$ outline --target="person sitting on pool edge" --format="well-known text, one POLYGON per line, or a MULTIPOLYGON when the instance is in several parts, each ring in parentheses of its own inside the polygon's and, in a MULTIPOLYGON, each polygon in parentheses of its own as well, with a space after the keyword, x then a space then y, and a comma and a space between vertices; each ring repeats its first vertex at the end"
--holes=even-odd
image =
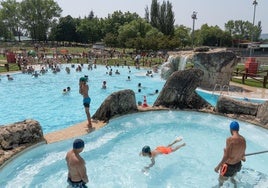
POLYGON ((155 157, 160 154, 168 154, 174 152, 187 144, 184 143, 175 147, 172 147, 175 143, 180 142, 182 139, 182 137, 178 137, 177 139, 167 146, 160 146, 156 147, 156 149, 152 151, 151 150, 149 146, 144 146, 140 154, 141 155, 145 157, 149 157, 151 160, 151 164, 145 167, 144 166, 144 170, 147 170, 152 167, 155 163, 155 157))

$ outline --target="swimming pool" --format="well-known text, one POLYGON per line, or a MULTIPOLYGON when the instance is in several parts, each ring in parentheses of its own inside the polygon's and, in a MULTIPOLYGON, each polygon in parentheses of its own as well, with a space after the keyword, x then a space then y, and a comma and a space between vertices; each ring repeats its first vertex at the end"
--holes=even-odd
MULTIPOLYGON (((86 143, 85 148, 81 155, 85 159, 88 174, 90 181, 88 186, 94 188, 96 187, 101 188, 111 187, 118 188, 125 187, 130 188, 134 187, 145 188, 181 187, 194 188, 212 187, 217 185, 217 180, 218 174, 214 173, 214 168, 221 159, 225 145, 225 139, 230 136, 229 125, 232 119, 205 113, 180 111, 159 111, 157 112, 147 112, 128 115, 113 119, 103 128, 89 134, 81 137, 86 143), (144 157, 140 157, 139 153, 144 145, 148 145, 153 148, 159 145, 166 145, 173 141, 180 134, 187 145, 174 153, 157 157, 155 166, 151 168, 149 172, 145 173, 140 172, 142 168, 150 163, 149 159, 144 157)), ((48 187, 52 188, 57 187, 66 187, 67 167, 64 159, 67 151, 71 148, 73 139, 47 145, 42 145, 24 153, 12 161, 0 171, 0 185, 7 188, 20 187, 48 187)), ((247 161, 243 164, 243 168, 241 172, 237 174, 238 187, 251 188, 267 188, 268 180, 268 167, 267 169, 268 154, 261 154, 247 157, 247 161)), ((247 144, 247 149, 246 153, 267 150, 268 130, 263 129, 247 123, 240 122, 240 133, 246 138, 247 144)), ((231 182, 226 182, 225 187, 232 187, 231 182)))
POLYGON ((97 65, 97 69, 88 70, 86 64, 81 72, 76 72, 75 68, 71 68, 71 73, 67 74, 65 70, 66 66, 71 67, 71 65, 63 64, 61 67, 61 71, 55 74, 50 70, 45 74, 35 78, 28 74, 24 74, 20 73, 12 75, 15 79, 12 81, 8 81, 3 74, 1 77, 0 88, 1 114, 0 125, 8 124, 27 119, 36 119, 41 125, 44 133, 47 133, 62 129, 74 124, 87 120, 82 103, 82 97, 79 93, 78 81, 81 76, 88 75, 89 79, 89 94, 91 98, 91 104, 90 113, 93 115, 105 99, 112 93, 119 90, 128 89, 132 89, 136 94, 136 102, 140 101, 143 102, 143 95, 147 96, 147 103, 151 106, 159 94, 152 95, 156 89, 161 90, 166 80, 161 79, 159 74, 154 73, 153 77, 145 75, 148 69, 142 69, 138 70, 133 67, 128 68, 127 66, 113 66, 107 70, 105 66, 97 65), (62 93, 63 89, 69 87, 71 87, 71 92, 64 95, 62 93), (107 89, 101 89, 104 79, 107 83, 107 89), (106 73, 110 71, 111 68, 114 75, 110 76, 106 73), (116 70, 120 71, 120 75, 114 74, 116 70), (138 83, 141 83, 141 87, 138 89, 138 83), (128 76, 130 76, 130 81, 127 81, 128 76), (141 88, 141 92, 137 91, 141 88))
MULTIPOLYGON (((197 88, 196 91, 198 94, 199 95, 203 98, 213 106, 216 106, 218 99, 221 94, 210 91, 204 90, 200 88, 197 88)), ((243 101, 251 102, 256 103, 263 103, 268 100, 268 99, 252 98, 239 97, 239 96, 226 95, 227 97, 231 97, 231 98, 243 101)))

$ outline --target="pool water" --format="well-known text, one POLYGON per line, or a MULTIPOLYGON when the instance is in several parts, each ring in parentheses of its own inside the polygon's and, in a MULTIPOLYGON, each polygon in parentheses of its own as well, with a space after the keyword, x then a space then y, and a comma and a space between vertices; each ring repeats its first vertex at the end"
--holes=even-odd
MULTIPOLYGON (((113 119, 103 128, 89 134, 81 137, 85 142, 85 148, 81 155, 85 160, 89 179, 88 187, 93 187, 104 188, 108 187, 115 188, 132 188, 136 187, 143 188, 161 188, 166 187, 199 188, 212 187, 217 185, 218 174, 213 171, 215 167, 221 159, 226 138, 230 136, 229 125, 232 119, 205 113, 180 111, 154 111, 127 115, 113 119), (182 136, 186 146, 171 154, 158 156, 156 159, 156 163, 148 172, 144 173, 141 170, 150 163, 149 158, 139 156, 139 153, 144 145, 148 145, 154 148, 160 145, 167 145, 173 141, 178 136, 182 136)), ((66 179, 67 175, 67 169, 65 159, 66 152, 71 148, 73 139, 47 145, 42 145, 24 153, 12 161, 0 171, 0 183, 2 187, 10 188, 17 187, 67 187, 66 179)), ((249 156, 243 166, 241 172, 237 174, 238 187, 249 188, 255 187, 260 188, 267 188, 268 182, 268 153, 264 154, 249 156)), ((267 150, 268 142, 268 130, 263 129, 247 123, 240 122, 240 133, 246 138, 247 144, 246 154, 259 151, 267 150)), ((231 182, 227 181, 224 185, 226 187, 233 187, 231 182)))
MULTIPOLYGON (((197 88, 196 90, 197 94, 201 96, 203 98, 209 103, 213 106, 216 106, 218 99, 220 95, 219 93, 215 93, 210 91, 204 90, 200 88, 197 88)), ((237 100, 245 101, 255 103, 263 103, 268 100, 267 99, 253 98, 237 97, 239 96, 226 95, 227 97, 231 97, 237 100)))
POLYGON ((8 81, 5 75, 1 75, 0 88, 0 99, 1 103, 0 110, 0 125, 3 125, 20 121, 27 119, 36 119, 41 125, 44 133, 48 133, 68 127, 72 125, 86 120, 86 116, 82 102, 82 97, 79 93, 79 78, 87 74, 89 78, 89 94, 91 98, 91 103, 90 112, 92 116, 100 106, 103 101, 111 94, 116 91, 126 89, 132 89, 136 94, 136 102, 140 101, 143 102, 144 96, 146 96, 147 102, 151 106, 159 94, 151 95, 156 89, 161 90, 166 80, 161 79, 159 74, 154 73, 152 77, 146 75, 147 69, 142 69, 138 70, 133 67, 128 68, 127 66, 122 67, 112 66, 113 73, 112 77, 105 73, 110 71, 104 66, 97 65, 97 68, 92 70, 88 70, 86 64, 81 72, 76 72, 75 68, 71 68, 71 73, 67 74, 65 70, 66 66, 71 67, 70 65, 65 64, 61 66, 61 71, 55 74, 50 70, 45 74, 35 78, 28 74, 13 74, 14 80, 12 81, 8 81), (71 88, 71 92, 64 95, 62 91, 69 86, 71 88), (104 79, 107 83, 107 89, 101 89, 104 79), (138 92, 138 83, 141 83, 141 92, 138 92), (114 74, 117 69, 120 73, 120 75, 114 74), (126 81, 129 75, 130 77, 131 81, 126 81))

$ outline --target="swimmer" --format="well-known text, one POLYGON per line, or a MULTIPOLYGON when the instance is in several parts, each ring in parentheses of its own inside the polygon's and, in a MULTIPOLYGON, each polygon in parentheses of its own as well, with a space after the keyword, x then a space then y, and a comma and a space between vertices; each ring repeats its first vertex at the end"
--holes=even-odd
POLYGON ((103 81, 102 88, 102 89, 106 89, 107 88, 106 83, 106 81, 103 81))
POLYGON ((149 93, 149 95, 154 95, 159 93, 159 90, 157 88, 154 93, 149 93))
POLYGON ((120 73, 117 69, 115 73, 116 74, 120 74, 120 73))
POLYGON ((236 187, 236 182, 234 178, 236 175, 241 169, 242 165, 241 161, 245 162, 245 158, 246 142, 245 138, 241 135, 239 133, 239 123, 235 121, 234 121, 229 124, 231 136, 226 139, 226 146, 224 149, 224 153, 222 159, 219 163, 214 169, 217 174, 219 171, 219 177, 218 179, 219 183, 219 187, 221 187, 226 180, 230 178, 235 187, 236 187))
POLYGON ((13 77, 11 77, 8 73, 7 78, 9 80, 14 80, 13 77))
POLYGON ((143 171, 145 171, 152 167, 155 163, 155 158, 157 155, 164 154, 168 154, 174 152, 187 144, 184 143, 175 147, 172 147, 173 145, 182 140, 182 137, 178 137, 177 139, 167 146, 159 146, 154 150, 152 152, 149 146, 144 146, 140 154, 141 155, 145 157, 149 157, 151 160, 151 164, 145 167, 144 167, 143 171))
POLYGON ((126 81, 131 81, 130 77, 129 75, 126 81))
POLYGON ((65 93, 66 95, 67 91, 64 87, 63 92, 64 95, 65 93))
POLYGON ((68 171, 68 177, 67 181, 70 186, 73 187, 83 187, 81 188, 87 187, 86 184, 87 182, 88 184, 88 179, 86 167, 84 159, 80 156, 80 154, 83 150, 85 145, 83 140, 81 139, 76 139, 73 143, 73 149, 70 150, 66 155, 65 159, 67 163, 68 171))
POLYGON ((71 89, 68 85, 67 90, 68 93, 71 89))

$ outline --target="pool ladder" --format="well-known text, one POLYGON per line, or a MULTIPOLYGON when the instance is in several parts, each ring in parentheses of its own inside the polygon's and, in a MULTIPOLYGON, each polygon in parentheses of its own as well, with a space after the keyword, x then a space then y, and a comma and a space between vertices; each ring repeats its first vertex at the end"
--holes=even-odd
POLYGON ((227 85, 223 85, 223 86, 219 84, 215 84, 212 94, 213 95, 215 95, 215 92, 217 88, 219 88, 220 94, 221 96, 225 90, 226 92, 227 90, 227 95, 229 95, 229 86, 227 85))

